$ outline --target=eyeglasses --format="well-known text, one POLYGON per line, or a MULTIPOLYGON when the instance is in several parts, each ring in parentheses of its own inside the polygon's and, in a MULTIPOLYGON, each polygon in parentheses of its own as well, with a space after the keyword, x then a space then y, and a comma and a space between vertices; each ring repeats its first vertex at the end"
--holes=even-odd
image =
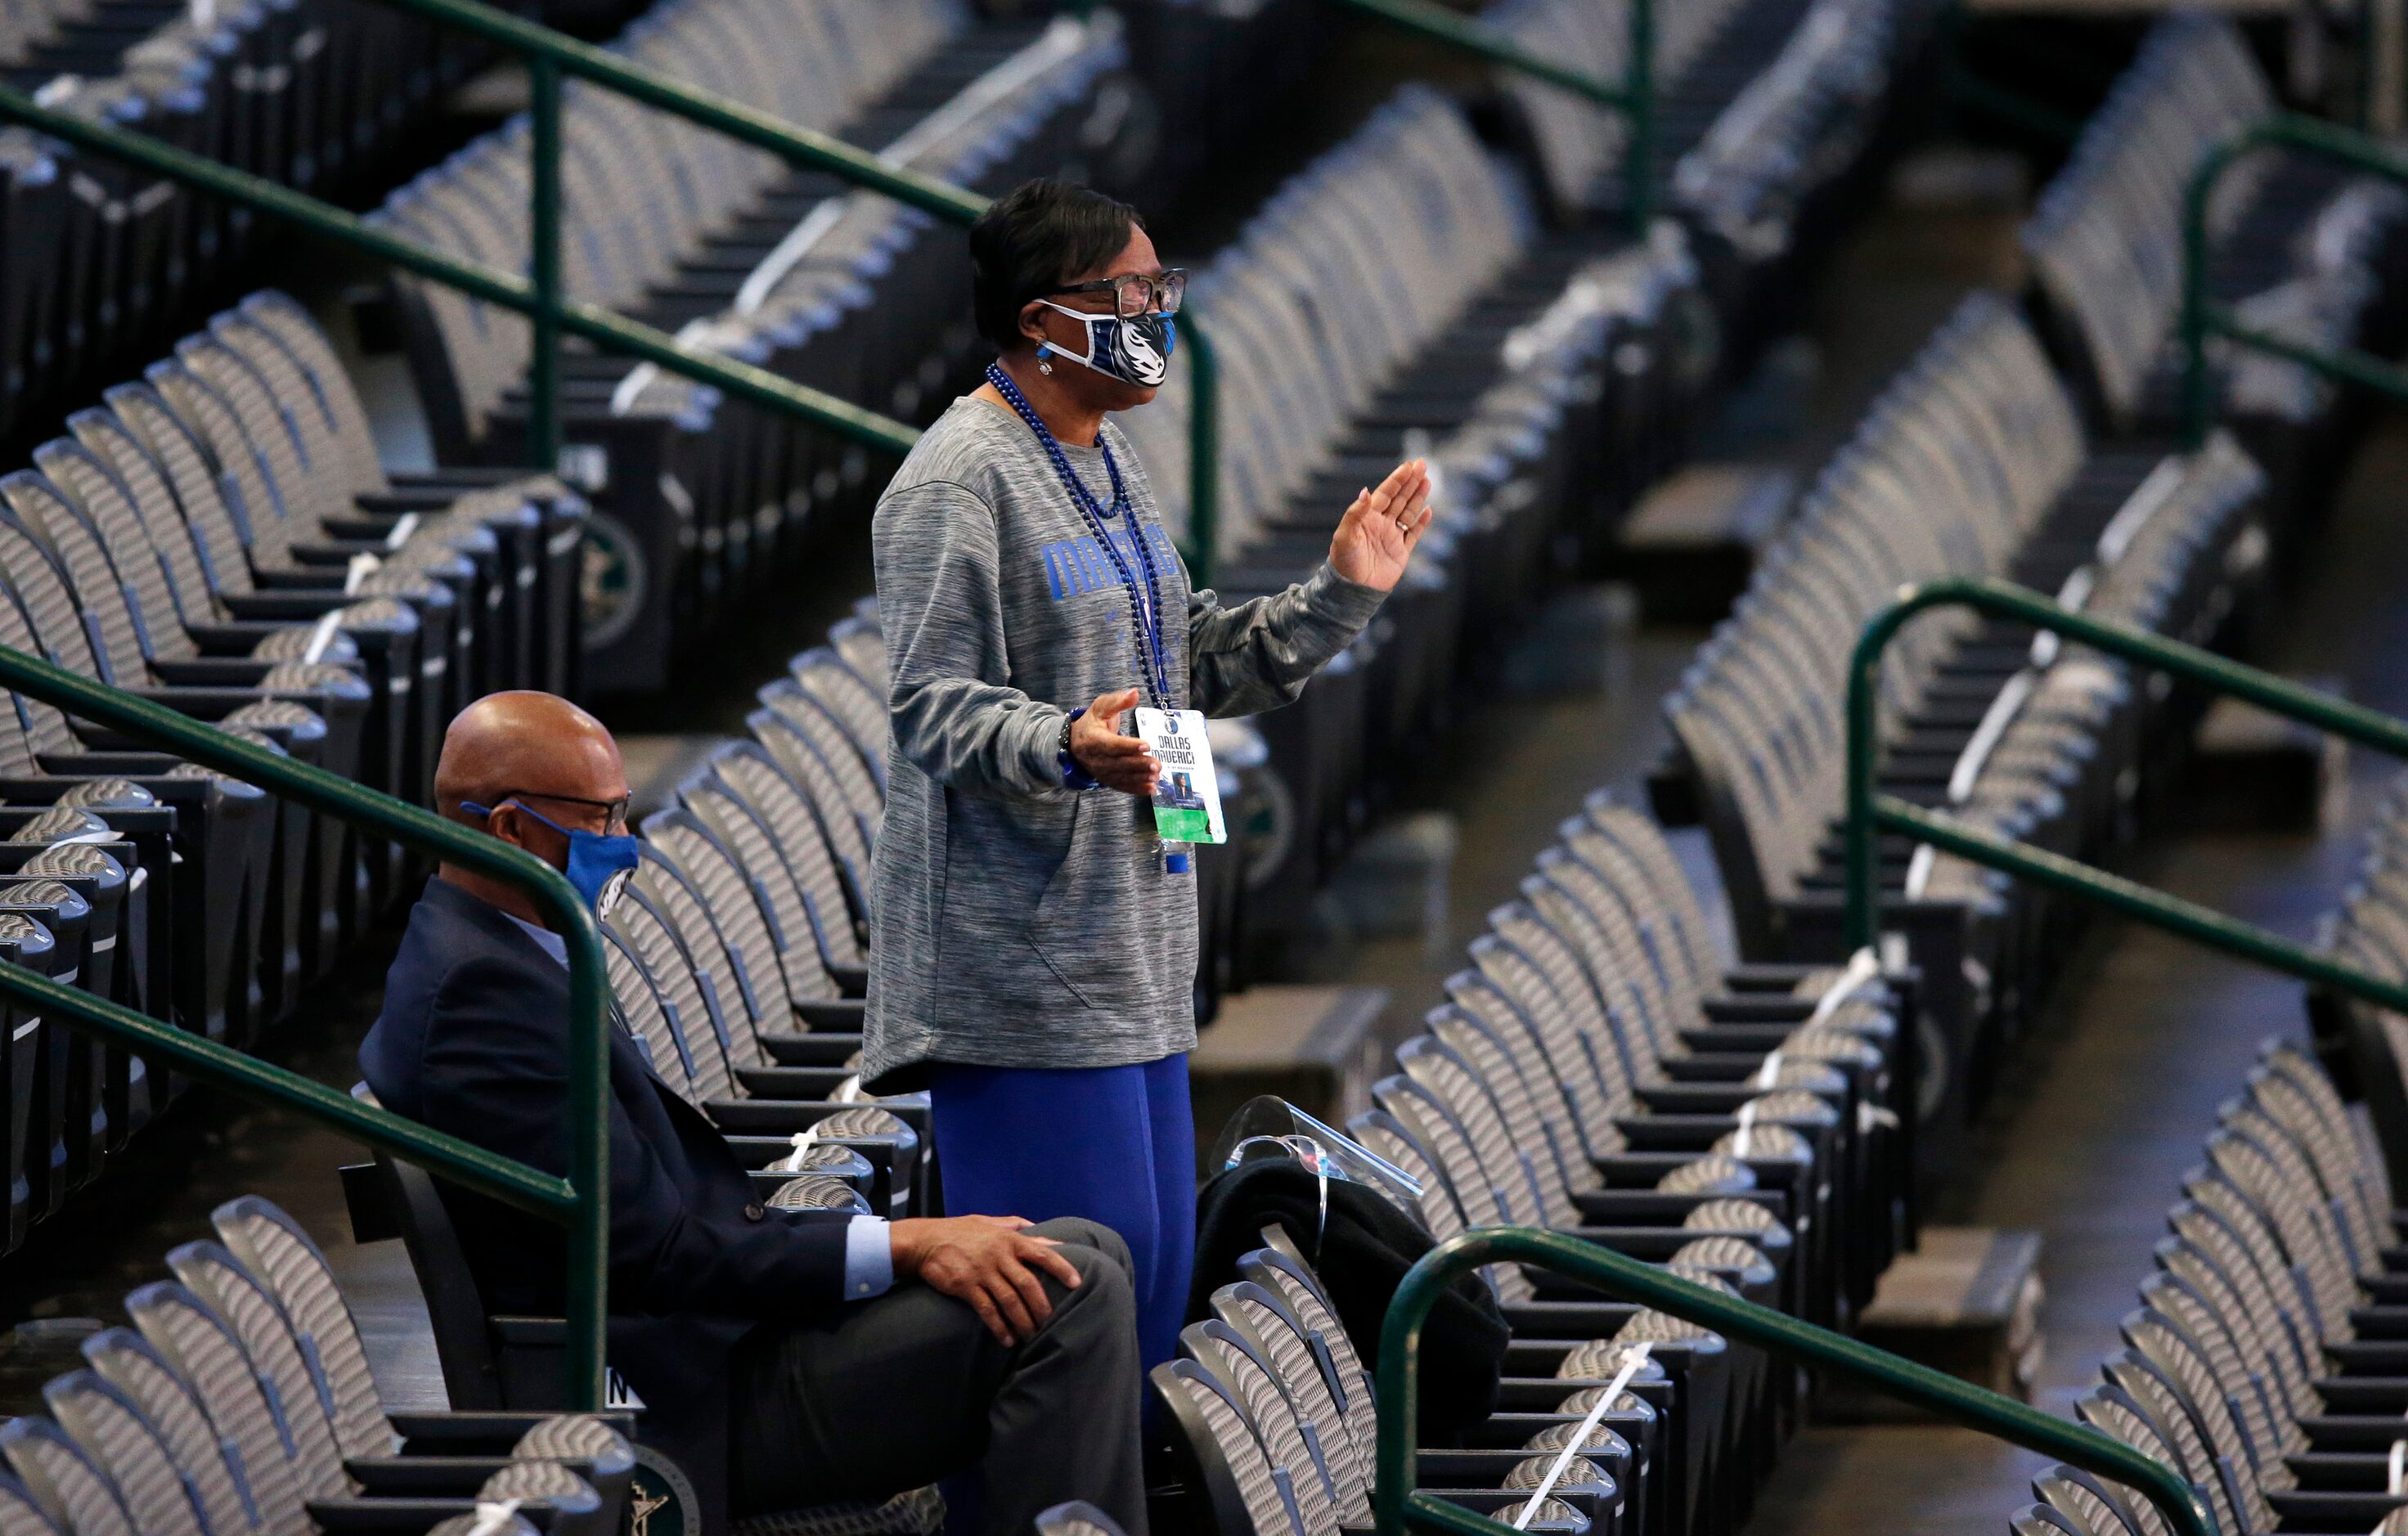
POLYGON ((1181 308, 1186 278, 1184 268, 1168 268, 1158 274, 1133 273, 1084 282, 1055 291, 1054 296, 1093 293, 1109 293, 1113 296, 1115 315, 1123 319, 1133 319, 1149 313, 1176 314, 1181 308))
POLYGON ((488 817, 509 800, 540 798, 595 808, 605 811, 605 832, 612 836, 625 833, 632 796, 623 796, 611 801, 542 792, 509 791, 495 797, 492 809, 484 812, 488 817))

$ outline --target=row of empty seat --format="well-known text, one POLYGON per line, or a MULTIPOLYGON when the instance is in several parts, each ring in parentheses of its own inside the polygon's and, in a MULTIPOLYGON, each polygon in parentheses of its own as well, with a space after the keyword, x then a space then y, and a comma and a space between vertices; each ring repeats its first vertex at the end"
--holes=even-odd
MULTIPOLYGON (((1668 705, 1684 772, 1713 841, 1744 954, 1773 959, 1836 957, 1847 682, 1858 633, 1904 584, 1950 577, 2007 577, 2082 610, 2205 642, 2221 635, 2262 564, 2262 474, 2227 436, 2195 454, 2087 449, 2071 402, 2028 327, 1995 298, 1972 297, 1882 395, 1855 437, 1828 465, 1756 573, 1748 595, 1700 653, 1668 705)), ((1960 610, 1922 617, 1886 652, 1881 675, 1882 780, 1890 790, 1990 829, 2090 855, 2131 834, 2140 791, 2164 772, 2187 713, 2128 678, 2121 665, 1960 610)), ((1975 1061, 2003 1043, 2051 970, 2044 958, 2060 929, 2046 900, 1983 868, 1894 842, 1885 846, 1884 882, 1915 946, 1936 1025, 1928 1040, 1928 1089, 1956 1121, 1975 1061)))
MULTIPOLYGON (((2386 1174, 2395 1185, 2408 1185, 2408 1080, 2387 1065, 2408 1059, 2408 1024, 2396 1014, 2319 985, 2310 991, 2310 1013, 2318 1053, 2349 1098, 2363 1102, 2384 1153, 2386 1174)), ((2408 778, 2398 782, 2372 812, 2363 858, 2335 911, 2322 923, 2318 946, 2339 960, 2393 983, 2408 979, 2408 887, 2403 887, 2403 871, 2408 869, 2408 778)))
POLYGON ((86 1365, 52 1379, 42 1390, 48 1414, 0 1421, 0 1526, 15 1536, 310 1536, 310 1532, 544 1530, 558 1536, 607 1536, 619 1529, 638 1458, 618 1425, 602 1416, 391 1412, 380 1398, 356 1323, 322 1253, 294 1219, 264 1199, 246 1196, 212 1212, 213 1237, 182 1244, 166 1255, 166 1273, 125 1297, 129 1324, 91 1333, 80 1346, 86 1365), (479 1524, 499 1505, 502 1518, 479 1524))
MULTIPOLYGON (((1938 9, 1924 0, 1713 0, 1661 8, 1656 16, 1658 118, 1652 175, 1659 201, 1676 211, 1699 237, 1710 288, 1734 325, 1751 329, 1780 298, 1770 288, 1808 251, 1833 194, 1842 191, 1860 151, 1884 121, 1897 74, 1919 56, 1938 9)), ((1627 121, 1556 87, 1515 76, 1502 81, 1521 137, 1533 151, 1541 191, 1562 222, 1609 219, 1627 207, 1627 121)), ((1608 80, 1623 78, 1628 54, 1627 9, 1579 0, 1501 0, 1487 16, 1527 48, 1608 80)))
MULTIPOLYGON (((366 412, 324 336, 292 299, 265 292, 222 313, 135 382, 115 387, 0 486, 0 643, 160 703, 364 785, 424 804, 436 745, 452 712, 480 694, 509 686, 575 687, 580 501, 544 478, 482 474, 391 479, 380 466, 366 412)), ((406 887, 410 867, 383 842, 20 695, 0 716, 0 784, 28 861, 10 920, 21 942, 54 976, 233 1045, 255 1041, 406 887)), ((9 1242, 91 1176, 170 1090, 117 1050, 85 1050, 60 1027, 24 1020, 7 1052, 9 1242)))
MULTIPOLYGON (((2314 1057, 2294 1044, 2271 1044, 2208 1138, 2201 1165, 2186 1177, 2135 1310, 2120 1325, 2126 1346, 2101 1364, 2101 1381, 2075 1402, 2079 1418, 2176 1471, 2226 1531, 2397 1531, 2408 1502, 2400 1470, 2401 1393, 2395 1330, 2401 1287, 2400 1233, 2384 1163, 2314 1057)), ((2037 1501, 2013 1518, 2019 1536, 2168 1536, 2173 1526, 2131 1486, 2059 1465, 2033 1480, 2037 1501)))

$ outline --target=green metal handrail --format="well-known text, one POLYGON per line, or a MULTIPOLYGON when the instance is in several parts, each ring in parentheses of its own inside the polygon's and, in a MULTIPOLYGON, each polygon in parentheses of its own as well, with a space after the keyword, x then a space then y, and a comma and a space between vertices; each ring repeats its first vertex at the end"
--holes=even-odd
POLYGON ((417 850, 530 892, 567 947, 570 1001, 566 1180, 502 1156, 387 1111, 364 1105, 333 1088, 10 963, 0 963, 0 995, 251 1099, 294 1112, 493 1198, 567 1227, 566 1405, 581 1411, 603 1407, 609 1223, 607 972, 594 913, 559 872, 523 850, 142 698, 0 646, 0 685, 79 717, 164 746, 179 755, 417 850))
POLYGON ((1493 1262, 1517 1262, 1570 1277, 1618 1299, 1638 1302, 1791 1360, 1826 1369, 1973 1429, 2134 1487, 2161 1511, 2179 1536, 2219 1536, 2214 1515, 2183 1477, 2161 1462, 2103 1433, 1770 1309, 1684 1279, 1648 1263, 1560 1233, 1524 1227, 1490 1227, 1461 1233, 1439 1244, 1415 1263, 1399 1284, 1383 1320, 1375 1388, 1378 1432, 1373 1511, 1380 1536, 1402 1536, 1414 1528, 1475 1536, 1516 1536, 1512 1527, 1414 1488, 1419 1341, 1428 1312, 1460 1274, 1493 1262))
POLYGON ((2183 212, 2183 272, 2178 332, 2183 353, 2181 442, 2192 450, 2203 445, 2214 410, 2214 390, 2207 365, 2206 343, 2211 335, 2277 356, 2340 381, 2362 385, 2396 399, 2408 399, 2408 369, 2358 349, 2328 350, 2306 346, 2245 323, 2229 305, 2212 302, 2207 294, 2209 205, 2215 184, 2239 158, 2256 149, 2279 145, 2328 157, 2399 182, 2408 183, 2408 151, 2363 133, 2303 115, 2279 114, 2242 127, 2205 153, 2186 186, 2183 212))
POLYGON ((2408 758, 2408 724, 2164 636, 2066 609, 2036 591, 1985 577, 1903 587, 1895 601, 1867 624, 1853 653, 1848 690, 1845 854, 1846 942, 1853 949, 1873 943, 1878 926, 1877 835, 1895 831, 1955 855, 2090 900, 2200 943, 2399 1012, 2408 1012, 2408 985, 2385 980, 2274 933, 2067 857, 1976 829, 1874 789, 1881 656, 1906 622, 1930 609, 1953 606, 2025 623, 2101 652, 2130 659, 2396 757, 2408 758))
MULTIPOLYGON (((533 83, 566 74, 777 154, 792 165, 822 171, 959 225, 970 224, 990 202, 970 190, 902 167, 825 133, 795 124, 476 0, 380 0, 388 6, 468 33, 526 56, 533 83)), ((1218 511, 1217 372, 1209 338, 1192 309, 1182 309, 1178 328, 1191 353, 1189 513, 1185 558, 1197 585, 1211 584, 1218 511)), ((556 83, 548 101, 539 85, 531 94, 532 151, 538 179, 549 157, 556 183, 558 140, 556 83)), ((548 204, 538 185, 532 208, 537 260, 549 250, 557 271, 557 192, 548 204)), ((531 413, 556 409, 542 380, 530 374, 531 413)), ((918 434, 896 422, 902 438, 870 444, 905 452, 918 434)), ((686 371, 656 355, 638 353, 674 371, 686 371)), ((546 366, 540 328, 537 339, 538 367, 546 366)), ((550 464, 533 451, 529 457, 541 467, 550 464)), ((1093 7, 1074 7, 1083 16, 1093 7)))
POLYGON ((1653 0, 1627 0, 1628 26, 1625 79, 1617 84, 1569 67, 1526 50, 1496 26, 1465 16, 1429 0, 1326 0, 1331 4, 1579 95, 1599 108, 1620 113, 1628 125, 1624 162, 1627 220, 1633 238, 1643 238, 1654 213, 1656 122, 1653 0))
MULTIPOLYGON (((918 439, 915 428, 755 366, 695 349, 666 333, 589 303, 555 296, 547 303, 530 279, 435 251, 377 227, 357 215, 275 182, 135 133, 82 120, 40 105, 21 92, 0 87, 0 119, 20 122, 48 136, 270 215, 480 299, 531 317, 553 319, 559 330, 721 389, 731 395, 806 420, 854 441, 901 454, 918 439)), ((538 261, 537 273, 551 272, 556 294, 557 268, 538 261)))

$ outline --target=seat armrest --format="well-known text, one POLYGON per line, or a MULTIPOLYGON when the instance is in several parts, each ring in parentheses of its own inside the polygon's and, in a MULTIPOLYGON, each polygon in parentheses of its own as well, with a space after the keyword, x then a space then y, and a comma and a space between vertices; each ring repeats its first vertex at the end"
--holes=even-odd
POLYGON ((823 1101, 852 1074, 840 1066, 799 1066, 794 1067, 736 1069, 735 1076, 752 1100, 790 1101, 794 1100, 823 1101))
POLYGON ((406 1455, 397 1457, 346 1458, 345 1467, 358 1484, 363 1494, 373 1497, 410 1496, 472 1499, 487 1478, 509 1462, 508 1456, 406 1455))
MULTIPOLYGON (((280 583, 279 590, 226 596, 226 608, 240 620, 268 624, 310 621, 357 600, 336 585, 328 585, 322 578, 312 572, 309 581, 280 583)), ((195 626, 192 632, 197 637, 218 634, 224 626, 195 626)))
POLYGON ((209 656, 152 661, 152 670, 163 682, 175 686, 254 688, 276 663, 241 656, 209 656))
POLYGON ((536 472, 523 467, 446 466, 428 470, 390 471, 387 478, 396 492, 406 492, 426 488, 438 489, 447 486, 473 489, 498 487, 531 479, 536 472))
POLYGON ((796 999, 793 1004, 794 1014, 812 1032, 849 1035, 858 1038, 865 1021, 866 997, 850 997, 826 999, 796 999))
POLYGON ((1682 1028, 1678 1035, 1692 1052, 1713 1055, 1761 1055, 1783 1047, 1796 1028, 1790 1024, 1719 1024, 1711 1026, 1682 1028))
POLYGON ((868 976, 866 968, 833 964, 825 967, 831 978, 835 981, 846 999, 866 998, 868 976))
MULTIPOLYGON (((328 606, 339 606, 354 600, 340 591, 344 572, 339 565, 333 567, 266 567, 254 572, 254 578, 259 593, 252 596, 301 589, 329 593, 328 606)), ((253 605, 253 596, 228 599, 228 608, 238 614, 248 612, 253 605)))
POLYGON ((1815 1005, 1813 1000, 1775 994, 1748 994, 1704 998, 1701 1005, 1709 1022, 1749 1023, 1802 1022, 1813 1014, 1815 1005))
MULTIPOLYGON (((512 1446, 529 1428, 561 1415, 558 1410, 475 1410, 471 1411, 433 1411, 390 1414, 387 1418, 405 1441, 438 1443, 498 1443, 512 1446)), ((606 1411, 595 1415, 608 1422, 624 1436, 635 1434, 635 1414, 623 1411, 606 1411)), ((544 1324, 557 1329, 561 1325, 551 1319, 497 1319, 494 1322, 544 1324)))
POLYGON ((838 1068, 862 1047, 861 1037, 856 1034, 796 1034, 757 1035, 757 1041, 779 1066, 797 1068, 838 1068))
POLYGON ((454 487, 428 484, 385 492, 356 495, 352 499, 355 510, 367 516, 392 522, 410 512, 440 511, 451 507, 470 487, 454 487))
POLYGON ((184 626, 188 635, 203 653, 235 659, 249 659, 249 653, 263 639, 290 626, 288 623, 266 621, 232 621, 192 624, 184 626))
MULTIPOLYGON (((45 771, 68 777, 121 777, 137 779, 165 777, 182 762, 170 754, 144 752, 91 751, 64 754, 43 754, 38 760, 45 771)), ((5 783, 0 783, 0 793, 15 797, 5 783)))
POLYGON ((1825 967, 1800 963, 1760 963, 1751 962, 1728 968, 1723 974, 1724 985, 1735 992, 1768 992, 1787 993, 1809 975, 1825 967))

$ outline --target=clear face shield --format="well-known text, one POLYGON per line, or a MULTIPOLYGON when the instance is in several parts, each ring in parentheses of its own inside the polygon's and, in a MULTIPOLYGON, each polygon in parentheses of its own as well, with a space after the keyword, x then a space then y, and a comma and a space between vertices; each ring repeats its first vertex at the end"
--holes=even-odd
POLYGON ((1246 1102, 1226 1123, 1209 1158, 1208 1169, 1216 1171, 1264 1159, 1285 1158, 1299 1163, 1317 1177, 1319 1225, 1326 1231, 1329 1186, 1334 1182, 1353 1184, 1373 1190, 1420 1224, 1422 1187, 1417 1180, 1349 1136, 1276 1096, 1263 1096, 1246 1102))

